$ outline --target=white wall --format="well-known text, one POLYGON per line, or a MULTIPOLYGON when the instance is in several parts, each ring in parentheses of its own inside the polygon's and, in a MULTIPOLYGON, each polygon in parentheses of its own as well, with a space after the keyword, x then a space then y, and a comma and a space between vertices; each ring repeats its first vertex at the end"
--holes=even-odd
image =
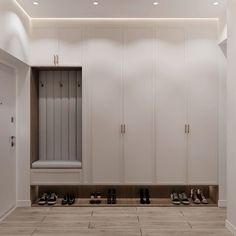
POLYGON ((17 206, 30 206, 30 146, 30 67, 24 64, 21 64, 16 67, 17 73, 17 97, 16 95, 17 100, 16 104, 17 110, 16 112, 17 116, 17 159, 17 164, 16 162, 17 168, 16 172, 17 180, 17 206))
POLYGON ((226 207, 227 203, 227 192, 226 169, 226 91, 227 69, 227 30, 226 13, 223 13, 219 19, 219 56, 219 72, 220 76, 219 85, 219 149, 218 147, 219 155, 219 207, 226 207))
POLYGON ((14 0, 0 0, 0 30, 1 34, 0 41, 0 48, 12 55, 23 62, 28 63, 28 49, 29 43, 28 36, 30 29, 30 22, 28 18, 19 8, 16 4, 14 0))
POLYGON ((223 12, 219 18, 219 43, 220 43, 226 40, 227 38, 227 17, 226 12, 227 11, 223 12))
POLYGON ((227 90, 227 110, 228 108, 227 115, 227 186, 228 184, 227 195, 228 200, 227 209, 227 219, 226 224, 229 229, 236 235, 236 202, 235 198, 236 194, 236 68, 235 64, 236 60, 236 0, 228 0, 228 4, 227 8, 228 12, 228 67, 227 90))

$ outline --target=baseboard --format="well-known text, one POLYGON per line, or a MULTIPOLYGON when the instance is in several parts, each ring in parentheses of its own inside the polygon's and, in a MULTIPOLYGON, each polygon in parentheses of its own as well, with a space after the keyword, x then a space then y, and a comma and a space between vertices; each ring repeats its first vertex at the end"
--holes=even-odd
POLYGON ((12 208, 2 216, 0 218, 0 223, 2 221, 12 213, 16 208, 16 206, 12 208))
POLYGON ((31 207, 31 201, 29 200, 18 200, 17 203, 17 207, 31 207))
POLYGON ((218 203, 218 207, 221 208, 226 208, 227 206, 227 200, 219 200, 218 203))
POLYGON ((227 220, 226 221, 226 228, 235 236, 236 236, 236 228, 232 223, 227 220))

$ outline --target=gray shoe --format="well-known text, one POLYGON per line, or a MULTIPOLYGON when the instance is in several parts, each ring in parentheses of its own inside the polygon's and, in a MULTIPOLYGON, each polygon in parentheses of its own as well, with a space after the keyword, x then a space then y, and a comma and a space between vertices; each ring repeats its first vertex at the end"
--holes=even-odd
POLYGON ((204 195, 202 190, 201 189, 197 189, 197 193, 198 197, 200 200, 202 204, 208 204, 208 201, 204 195))
POLYGON ((201 202, 199 198, 197 193, 197 189, 191 189, 191 198, 194 204, 200 204, 201 202))
POLYGON ((179 198, 182 204, 185 205, 189 205, 190 203, 189 199, 188 198, 186 193, 184 192, 179 194, 179 198))
POLYGON ((181 203, 181 202, 177 193, 176 192, 172 192, 171 195, 171 199, 173 204, 176 205, 180 205, 181 203))

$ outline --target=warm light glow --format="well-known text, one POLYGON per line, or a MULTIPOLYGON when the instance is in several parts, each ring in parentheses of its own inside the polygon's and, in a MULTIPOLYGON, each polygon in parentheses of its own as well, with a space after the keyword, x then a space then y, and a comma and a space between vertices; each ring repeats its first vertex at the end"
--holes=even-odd
POLYGON ((218 6, 219 4, 219 2, 214 2, 213 4, 214 6, 218 6))
POLYGON ((39 2, 35 1, 34 0, 33 5, 39 5, 39 2))
POLYGON ((97 6, 99 4, 97 3, 99 2, 95 1, 94 0, 93 5, 97 6))
POLYGON ((159 5, 159 2, 153 2, 154 7, 155 6, 159 5))

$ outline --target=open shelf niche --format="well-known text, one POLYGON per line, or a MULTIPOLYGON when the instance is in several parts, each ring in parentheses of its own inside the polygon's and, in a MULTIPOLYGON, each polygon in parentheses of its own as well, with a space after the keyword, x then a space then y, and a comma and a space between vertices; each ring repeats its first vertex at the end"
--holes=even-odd
MULTIPOLYGON (((51 184, 58 179, 58 183, 65 183, 59 179, 66 179, 70 184, 70 174, 73 179, 75 174, 71 175, 69 170, 72 170, 71 173, 75 173, 75 169, 81 170, 82 166, 82 68, 78 67, 33 67, 31 73, 31 180, 35 183, 51 184), (64 169, 64 174, 68 172, 68 178, 59 175, 64 169)), ((75 181, 76 184, 81 181, 75 181)))
MULTIPOLYGON (((57 202, 53 207, 62 207, 61 202, 64 194, 71 193, 75 195, 76 199, 75 204, 72 205, 72 207, 90 207, 88 206, 97 207, 140 207, 144 206, 149 207, 171 207, 176 206, 172 204, 170 199, 170 195, 172 191, 180 192, 185 191, 190 197, 190 192, 192 188, 199 188, 203 190, 204 194, 208 200, 209 204, 205 205, 204 204, 196 205, 191 202, 190 205, 184 207, 216 207, 218 200, 218 186, 156 186, 122 186, 88 185, 84 186, 82 185, 80 186, 32 186, 31 193, 33 206, 38 207, 37 201, 41 194, 45 192, 50 193, 55 192, 58 196, 57 202), (150 195, 151 204, 140 204, 139 196, 139 192, 141 188, 145 189, 149 189, 150 195), (117 204, 107 204, 107 195, 108 189, 116 189, 117 199, 117 204), (90 194, 93 192, 100 192, 102 196, 101 204, 90 204, 90 194)), ((180 204, 180 207, 185 205, 180 204)))

